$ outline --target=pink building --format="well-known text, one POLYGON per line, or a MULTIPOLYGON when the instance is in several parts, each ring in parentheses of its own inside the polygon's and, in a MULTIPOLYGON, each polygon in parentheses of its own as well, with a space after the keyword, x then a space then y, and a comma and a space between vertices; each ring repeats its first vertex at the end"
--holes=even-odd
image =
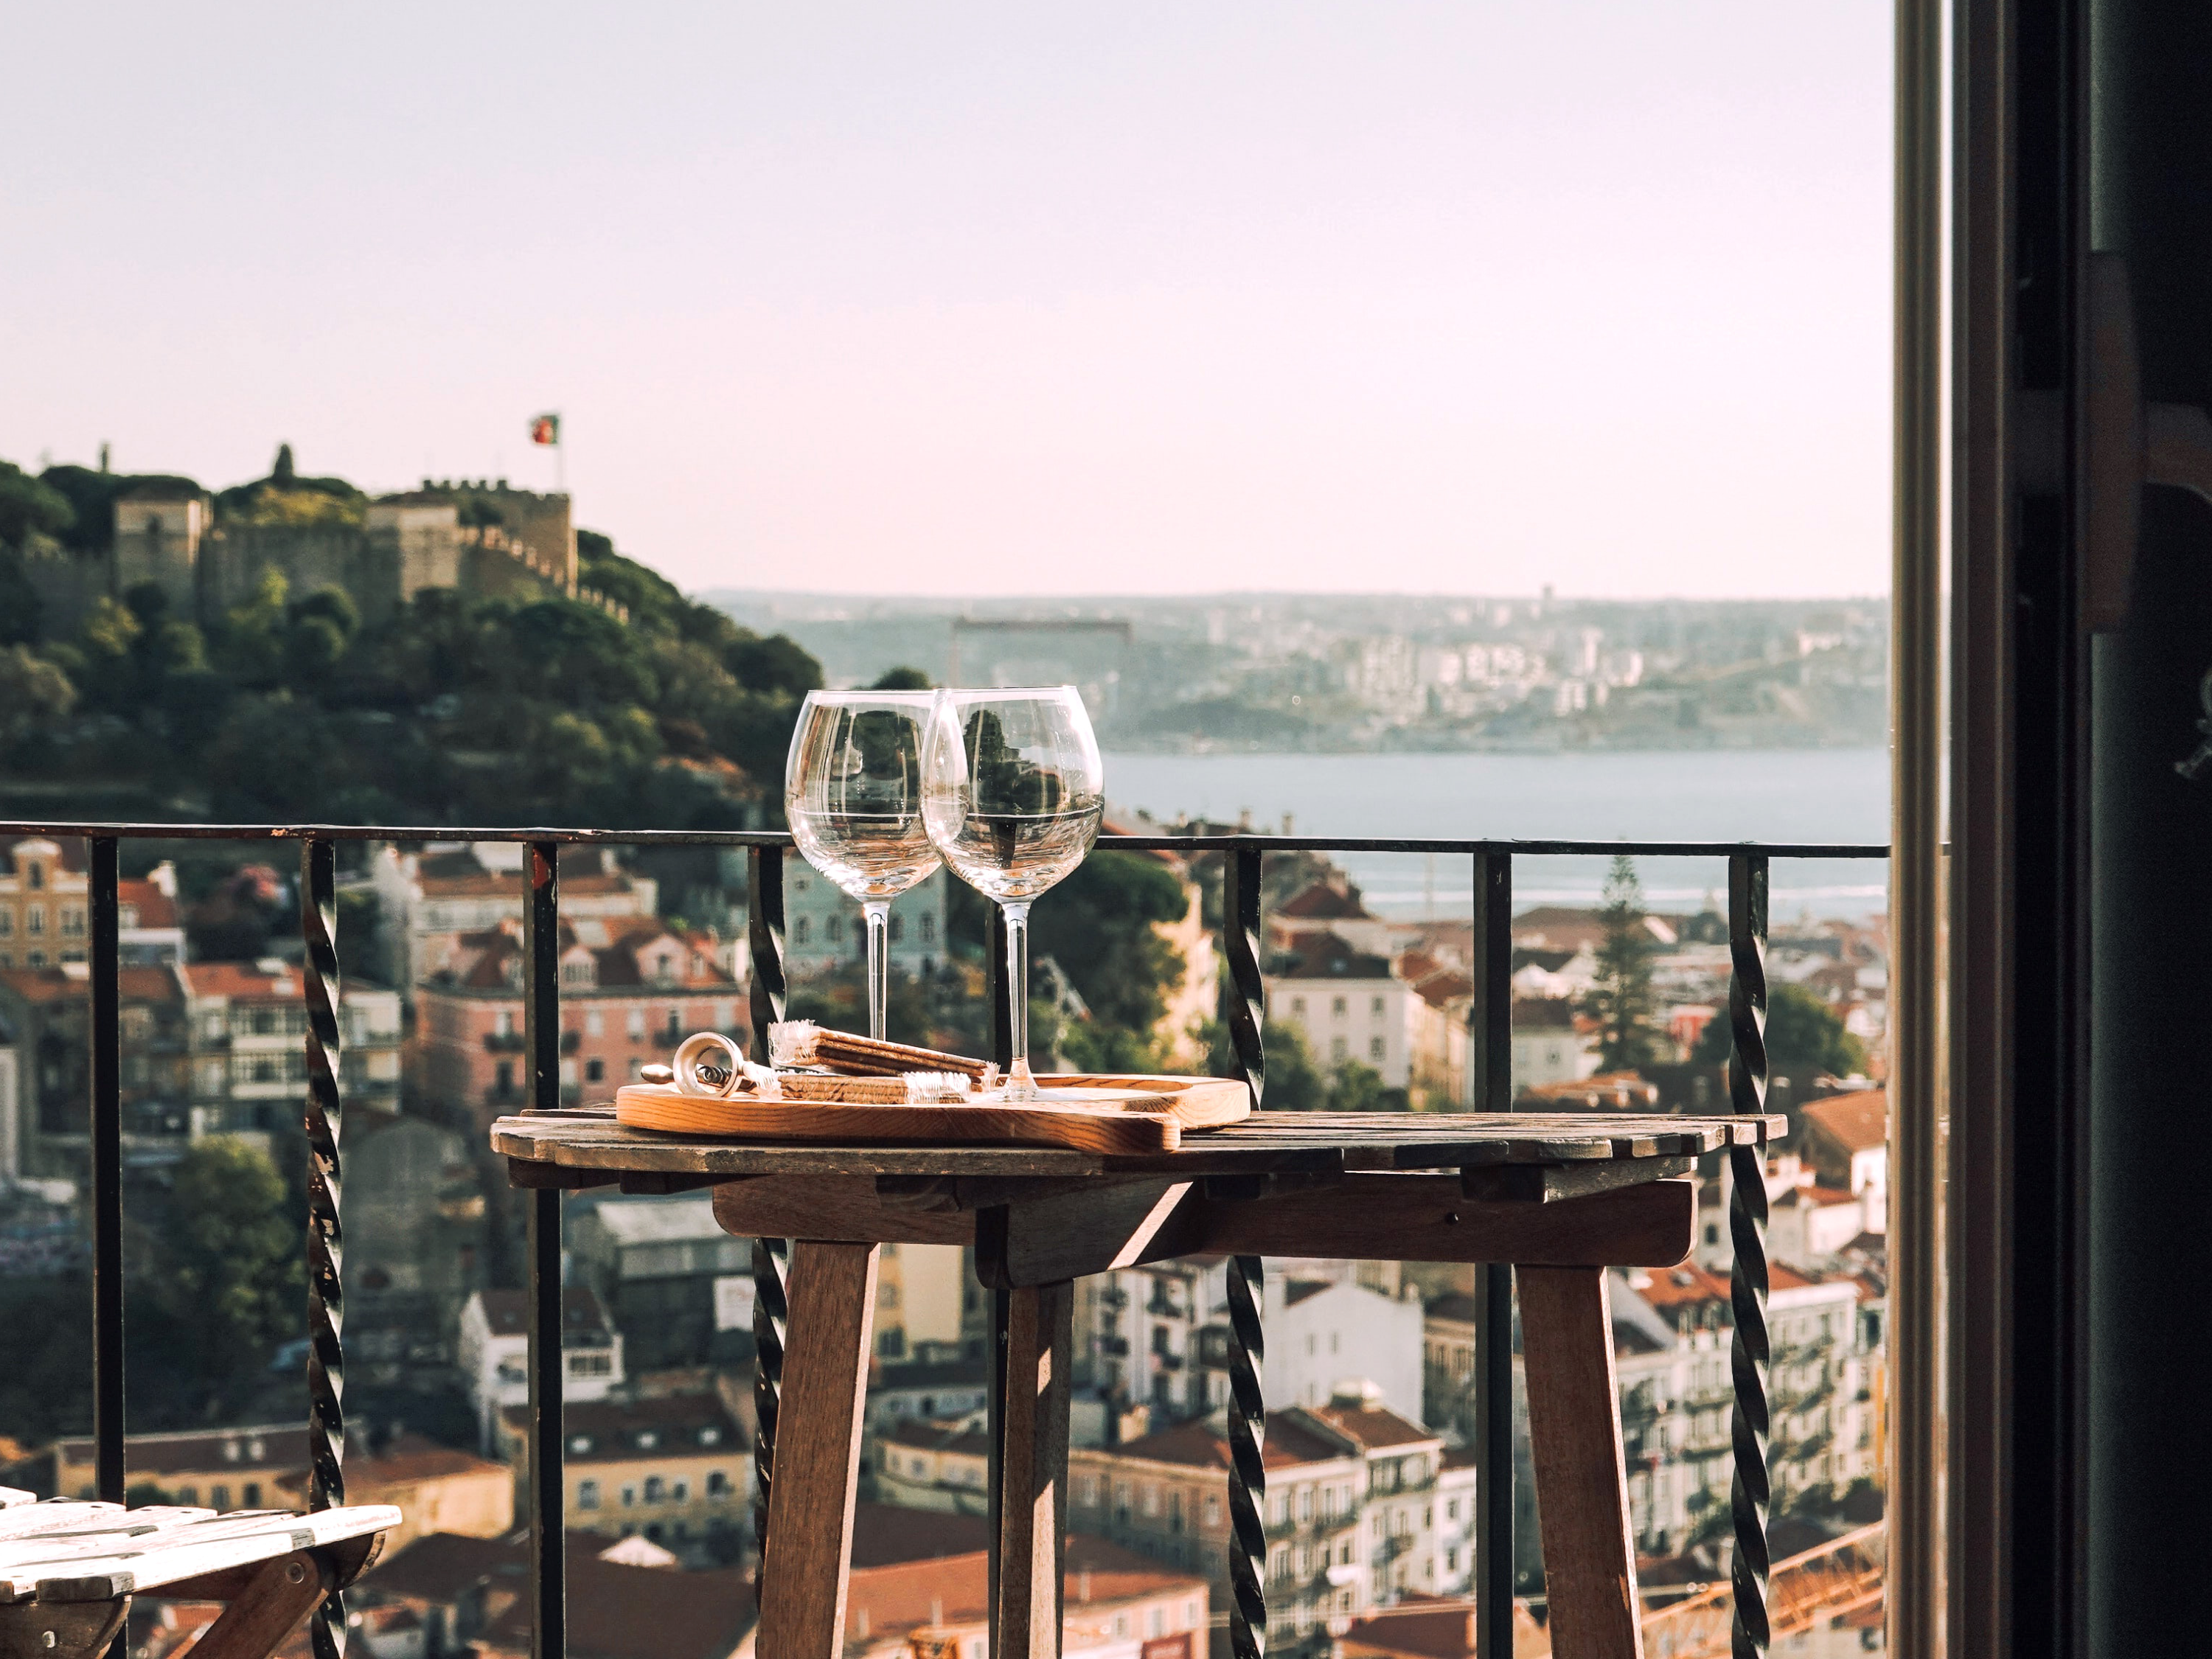
MULTIPOLYGON (((713 1029, 746 1042, 750 1029, 738 983, 721 962, 722 946, 713 934, 671 928, 656 917, 562 921, 559 972, 562 1011, 561 1079, 563 1101, 611 1101, 617 1085, 637 1078, 643 1064, 667 1060, 684 1036, 713 1029)), ((408 1053, 408 1074, 417 1098, 498 1112, 524 1104, 528 1085, 520 924, 505 921, 494 928, 459 936, 444 966, 416 987, 417 1020, 408 1053)))

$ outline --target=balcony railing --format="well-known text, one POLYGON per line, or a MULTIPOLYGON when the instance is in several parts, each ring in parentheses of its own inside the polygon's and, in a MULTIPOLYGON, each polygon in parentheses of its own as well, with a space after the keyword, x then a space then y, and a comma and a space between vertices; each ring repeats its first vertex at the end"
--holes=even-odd
MULTIPOLYGON (((751 1030, 764 1061, 768 1028, 785 1012, 783 866, 790 836, 774 831, 530 830, 402 826, 0 823, 0 833, 89 840, 94 1483, 102 1500, 124 1500, 123 1224, 118 853, 123 839, 292 840, 301 844, 307 1029, 310 1339, 307 1379, 313 1509, 343 1503, 340 1027, 335 855, 337 842, 471 839, 525 843, 524 1043, 529 1110, 561 1107, 557 858, 563 845, 745 848, 749 859, 751 1030)), ((1101 848, 1222 855, 1224 1009, 1237 1073, 1264 1100, 1261 875, 1268 853, 1416 854, 1470 859, 1474 948, 1469 1049, 1477 1102, 1487 1111, 1511 1109, 1510 932, 1514 860, 1527 855, 1724 858, 1729 868, 1730 1104, 1739 1113, 1763 1110, 1766 1094, 1765 937, 1771 860, 1887 858, 1876 845, 1227 836, 1102 836, 1101 848)), ((1765 1652, 1771 1633, 1766 1610, 1768 1470, 1766 1193, 1760 1148, 1731 1148, 1733 1278, 1733 1619, 1735 1651, 1765 1652)), ((566 1639, 562 1504, 561 1193, 547 1188, 526 1192, 530 1379, 527 1497, 532 1547, 532 1659, 561 1659, 566 1639)), ((1475 1372, 1478 1484, 1475 1580, 1479 1659, 1509 1659, 1513 1651, 1511 1268, 1480 1269, 1475 1372)), ((1231 1650, 1252 1655, 1264 1647, 1267 1555, 1256 1361, 1262 1262, 1231 1258, 1231 1650)), ((785 1240, 756 1240, 757 1540, 764 1539, 782 1360, 785 1240)), ((988 944, 997 1058, 1005 1064, 1010 994, 1003 924, 994 915, 988 944)), ((346 1645, 343 1598, 332 1594, 313 1628, 318 1659, 337 1659, 346 1645)))

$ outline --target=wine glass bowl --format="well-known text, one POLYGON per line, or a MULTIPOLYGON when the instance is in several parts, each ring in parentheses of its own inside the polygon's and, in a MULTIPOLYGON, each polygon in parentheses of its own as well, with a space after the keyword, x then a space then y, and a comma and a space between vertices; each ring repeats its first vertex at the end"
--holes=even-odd
POLYGON ((888 986, 886 961, 888 908, 891 900, 927 878, 941 861, 922 821, 922 757, 937 695, 927 691, 810 692, 796 723, 787 766, 785 805, 794 842, 811 866, 860 905, 866 921, 870 1035, 884 1038, 888 986))
POLYGON ((1035 1099, 1038 1094, 1027 1060, 1027 924, 1030 902, 1077 868, 1095 842, 1104 807, 1103 765, 1087 712, 1073 687, 965 690, 940 692, 923 755, 923 816, 930 840, 953 872, 1003 908, 1007 927, 1013 1055, 1006 1097, 1035 1099))

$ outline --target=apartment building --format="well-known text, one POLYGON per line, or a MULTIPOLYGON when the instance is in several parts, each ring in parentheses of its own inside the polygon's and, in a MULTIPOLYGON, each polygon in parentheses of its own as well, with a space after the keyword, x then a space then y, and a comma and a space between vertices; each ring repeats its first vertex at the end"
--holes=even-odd
MULTIPOLYGON (((1322 1406, 1269 1413, 1265 1438, 1271 1651, 1291 1651, 1293 1642, 1324 1652, 1328 1625, 1413 1593, 1464 1593, 1474 1569, 1468 1538, 1473 1523, 1475 1470, 1463 1459, 1448 1465, 1442 1437, 1381 1405, 1368 1389, 1352 1387, 1322 1406)), ((1210 1424, 1188 1423, 1112 1449, 1079 1449, 1071 1452, 1069 1525, 1075 1531, 1098 1534, 1161 1562, 1203 1572, 1219 1595, 1227 1595, 1229 1452, 1224 1437, 1210 1424)))
MULTIPOLYGON (((528 1304, 526 1292, 514 1288, 476 1291, 464 1305, 459 1319, 455 1357, 465 1391, 478 1411, 483 1445, 489 1451, 495 1444, 497 1418, 504 1409, 526 1405, 528 1398, 528 1304)), ((573 1403, 601 1400, 624 1383, 623 1341, 592 1289, 584 1284, 564 1286, 562 1340, 564 1401, 573 1403)))
MULTIPOLYGON (((864 918, 859 903, 803 862, 794 859, 786 863, 784 882, 786 908, 785 967, 791 977, 805 980, 865 963, 866 949, 864 918)), ((946 959, 946 884, 950 878, 940 868, 893 902, 889 918, 888 960, 894 971, 910 978, 932 977, 946 959)))
MULTIPOLYGON (((184 991, 188 1025, 191 1135, 271 1130, 299 1122, 307 1093, 305 986, 299 968, 277 958, 252 962, 186 963, 173 968, 184 991)), ((353 981, 341 983, 341 1089, 348 1103, 397 1109, 401 1089, 401 1005, 398 992, 353 981)))
MULTIPOLYGON (((1208 1415, 1227 1402, 1230 1341, 1224 1258, 1202 1255, 1173 1258, 1079 1279, 1074 1289, 1073 1375, 1116 1414, 1134 1408, 1152 1429, 1208 1415)), ((1317 1260, 1273 1259, 1262 1290, 1268 1341, 1261 1379, 1265 1398, 1284 1404, 1321 1405, 1347 1380, 1375 1383, 1393 1409, 1419 1410, 1422 1387, 1422 1317, 1420 1304, 1362 1280, 1352 1264, 1317 1260)))
MULTIPOLYGON (((1732 1469, 1731 1304, 1727 1278, 1691 1263, 1669 1269, 1637 1270, 1615 1277, 1613 1298, 1616 1373, 1633 1536, 1644 1554, 1675 1554, 1724 1526, 1732 1469)), ((1777 1514, 1820 1490, 1838 1498, 1855 1481, 1880 1477, 1872 1328, 1858 1316, 1863 1286, 1850 1276, 1814 1277, 1773 1264, 1767 1314, 1773 1356, 1767 1379, 1774 1419, 1770 1442, 1777 1514)), ((1516 1455, 1522 1484, 1516 1486, 1516 1571, 1533 1571, 1537 1564, 1526 1431, 1526 1398, 1516 1356, 1516 1455)))
POLYGON ((1389 957, 1362 952, 1336 933, 1300 934, 1297 950, 1283 957, 1265 981, 1267 1017, 1298 1030, 1315 1061, 1325 1068, 1351 1061, 1374 1070, 1386 1088, 1404 1089, 1411 1084, 1419 994, 1395 972, 1389 957))
MULTIPOLYGON (((704 1391, 641 1398, 571 1401, 563 1410, 563 1508, 568 1528, 619 1537, 641 1536, 696 1565, 734 1560, 749 1524, 752 1460, 749 1437, 718 1393, 704 1391)), ((501 1415, 501 1452, 514 1471, 517 1494, 526 1503, 528 1453, 526 1407, 507 1407, 501 1415)))
MULTIPOLYGON (((558 933, 562 1014, 560 1076, 563 1100, 611 1100, 616 1088, 637 1078, 643 1064, 666 1061, 684 1036, 703 1029, 724 1032, 743 1043, 750 1035, 738 987, 714 935, 671 928, 653 916, 570 919, 564 915, 558 933)), ((418 1018, 407 1057, 409 1077, 426 1101, 490 1115, 520 1106, 526 1092, 525 1011, 522 997, 522 932, 520 921, 506 919, 489 929, 459 933, 434 973, 414 988, 418 1018)))
MULTIPOLYGON (((408 995, 447 964, 463 936, 522 923, 525 890, 521 863, 526 848, 519 843, 482 842, 438 846, 415 854, 382 848, 369 869, 369 886, 379 900, 379 944, 387 978, 408 995)), ((606 848, 568 848, 560 852, 559 912, 565 922, 628 921, 656 915, 658 884, 619 868, 606 848)))
POLYGON ((881 1502, 901 1507, 981 1516, 988 1514, 989 1437, 980 1413, 955 1421, 933 1421, 906 1417, 893 1419, 872 1433, 867 1458, 881 1502))
MULTIPOLYGON (((308 1429, 297 1422, 126 1437, 125 1462, 132 1482, 155 1485, 171 1503, 222 1510, 285 1506, 281 1494, 285 1481, 304 1480, 310 1465, 308 1429)), ((52 1496, 90 1499, 96 1496, 95 1443, 88 1438, 64 1438, 53 1445, 52 1496)))
POLYGON ((579 1282, 592 1287, 623 1337, 624 1368, 633 1376, 714 1362, 736 1363, 750 1356, 750 1242, 730 1237, 716 1224, 708 1194, 684 1196, 641 1199, 605 1198, 581 1210, 569 1224, 570 1249, 579 1282))

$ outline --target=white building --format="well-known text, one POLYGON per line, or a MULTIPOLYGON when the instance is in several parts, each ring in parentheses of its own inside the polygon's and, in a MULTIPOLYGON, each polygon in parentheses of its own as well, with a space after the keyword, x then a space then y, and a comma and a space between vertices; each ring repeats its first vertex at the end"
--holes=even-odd
MULTIPOLYGON (((793 978, 817 977, 866 961, 866 927, 860 906, 799 859, 789 859, 785 864, 784 887, 786 912, 785 966, 793 978)), ((891 902, 888 928, 889 963, 896 972, 915 979, 933 976, 945 959, 945 871, 941 868, 891 902)))
MULTIPOLYGON (((308 1024, 301 970, 279 958, 266 958, 253 963, 217 962, 177 963, 168 969, 183 989, 187 1024, 191 1095, 190 1128, 193 1139, 210 1133, 266 1132, 298 1125, 308 1091, 304 1040, 308 1024)), ((401 1000, 397 992, 349 979, 341 982, 341 1091, 346 1103, 397 1109, 401 1082, 401 1000)))
MULTIPOLYGON (((1267 1581, 1271 1643, 1285 1646, 1342 1620, 1412 1595, 1465 1594, 1470 1582, 1476 1472, 1466 1457, 1447 1457, 1441 1438, 1353 1388, 1319 1407, 1269 1412, 1266 1426, 1267 1581)), ((1203 1571, 1221 1591, 1227 1585, 1227 1443, 1210 1424, 1189 1423, 1111 1449, 1071 1452, 1069 1526, 1074 1532, 1101 1536, 1167 1564, 1203 1571)))
MULTIPOLYGON (((489 1454, 495 1449, 497 1425, 501 1410, 528 1403, 528 1303, 525 1291, 506 1289, 478 1291, 471 1296, 460 1314, 455 1357, 465 1388, 479 1414, 481 1449, 489 1454)), ((571 1285, 563 1290, 563 1399, 569 1401, 600 1401, 624 1382, 622 1335, 616 1331, 596 1296, 587 1286, 571 1285)))
POLYGON ((1266 981, 1267 1017, 1298 1030, 1316 1063, 1325 1068, 1352 1061, 1377 1072, 1385 1088, 1408 1088, 1419 1037, 1419 997, 1412 987, 1396 975, 1388 957, 1361 953, 1334 933, 1301 935, 1298 949, 1286 967, 1266 981))
POLYGON ((1513 1092, 1516 1097, 1524 1091, 1556 1084, 1578 1082, 1597 1073, 1600 1055, 1595 1043, 1577 1028, 1574 1005, 1565 998, 1531 998, 1516 1000, 1512 1006, 1511 1072, 1513 1092))
POLYGON ((1352 1383, 1364 1384, 1375 1403, 1417 1419, 1423 1403, 1423 1310, 1419 1298, 1395 1299, 1348 1279, 1333 1281, 1271 1274, 1267 1285, 1262 1395, 1270 1404, 1320 1407, 1352 1383))

